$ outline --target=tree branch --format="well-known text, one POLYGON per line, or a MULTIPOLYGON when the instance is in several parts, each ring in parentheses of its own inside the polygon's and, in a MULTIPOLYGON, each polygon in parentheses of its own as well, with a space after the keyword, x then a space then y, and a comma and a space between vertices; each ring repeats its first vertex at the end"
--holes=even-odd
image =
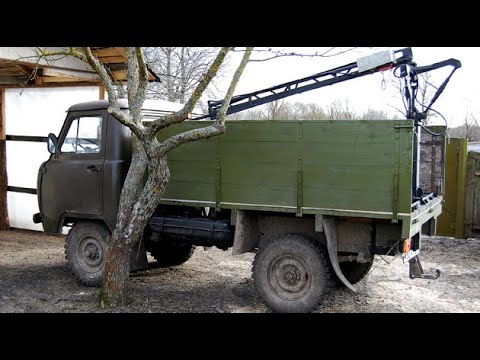
MULTIPOLYGON (((133 122, 143 130, 142 119, 142 107, 145 96, 139 91, 140 78, 139 73, 140 71, 136 51, 136 49, 132 47, 128 47, 126 50, 127 64, 128 64, 127 81, 128 101, 130 114, 132 118, 133 122)), ((143 136, 139 139, 143 140, 143 136)))
POLYGON ((185 143, 202 139, 207 139, 214 136, 219 135, 224 133, 226 128, 225 123, 225 119, 228 108, 234 92, 244 70, 249 60, 253 48, 247 48, 239 65, 233 77, 222 105, 217 114, 217 120, 213 125, 198 129, 187 131, 171 137, 162 143, 158 145, 158 152, 160 156, 162 156, 172 149, 185 143))
POLYGON ((134 47, 127 47, 126 49, 127 67, 128 65, 127 78, 127 89, 130 113, 134 120, 141 116, 141 106, 139 107, 135 106, 134 101, 137 94, 138 82, 138 64, 136 55, 134 47))
POLYGON ((217 114, 217 122, 220 122, 223 126, 225 123, 225 117, 235 90, 237 85, 246 66, 249 61, 251 54, 253 50, 253 47, 247 47, 242 59, 233 77, 226 95, 224 101, 217 114))
POLYGON ((146 65, 145 58, 143 53, 142 48, 136 47, 135 50, 138 65, 139 69, 138 68, 139 74, 139 81, 137 93, 137 97, 136 101, 140 101, 140 99, 145 99, 147 86, 148 86, 148 70, 146 65))
MULTIPOLYGON (((254 52, 259 54, 263 54, 268 53, 269 55, 268 57, 259 59, 251 59, 250 62, 263 62, 268 61, 279 58, 286 57, 311 57, 309 58, 316 57, 323 57, 323 58, 336 56, 356 49, 356 47, 346 48, 348 49, 338 51, 333 53, 332 51, 337 48, 332 47, 325 51, 321 52, 317 51, 313 53, 307 54, 291 51, 285 51, 284 49, 278 50, 269 47, 265 49, 255 49, 254 52)), ((246 50, 235 50, 233 51, 241 52, 246 50)))
POLYGON ((151 123, 147 132, 147 139, 152 140, 156 135, 158 131, 173 124, 179 123, 185 120, 193 110, 196 104, 211 81, 216 75, 227 54, 232 49, 229 47, 222 47, 207 72, 202 78, 187 102, 181 110, 171 115, 167 116, 161 117, 151 123))

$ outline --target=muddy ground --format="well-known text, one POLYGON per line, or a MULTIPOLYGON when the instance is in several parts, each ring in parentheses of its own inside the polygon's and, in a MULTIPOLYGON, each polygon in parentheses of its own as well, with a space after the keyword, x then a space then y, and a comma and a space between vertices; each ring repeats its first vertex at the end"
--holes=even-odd
MULTIPOLYGON (((316 312, 327 313, 475 313, 480 312, 480 239, 457 240, 449 238, 425 237, 423 243, 422 264, 425 269, 438 268, 443 272, 439 280, 411 280, 408 276, 408 266, 399 258, 387 257, 389 265, 377 255, 373 269, 365 279, 358 283, 358 294, 343 288, 335 288, 316 312)), ((152 265, 150 269, 131 275, 131 291, 128 305, 114 310, 116 312, 205 313, 260 313, 271 312, 257 294, 251 274, 251 265, 254 254, 232 256, 229 251, 224 251, 213 248, 206 249, 199 247, 188 262, 180 266, 171 268, 155 268, 153 259, 149 257, 152 265)), ((86 287, 78 283, 67 269, 64 257, 64 236, 49 236, 38 232, 14 230, 0 232, 0 313, 71 312, 106 312, 96 307, 97 289, 86 287)))

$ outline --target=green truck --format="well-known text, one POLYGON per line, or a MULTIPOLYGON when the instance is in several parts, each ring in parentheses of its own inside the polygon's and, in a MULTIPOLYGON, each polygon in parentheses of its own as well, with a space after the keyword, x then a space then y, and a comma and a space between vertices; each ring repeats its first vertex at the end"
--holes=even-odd
MULTIPOLYGON (((150 252, 160 266, 176 266, 188 260, 196 246, 214 246, 237 254, 256 252, 252 270, 257 290, 267 304, 277 312, 307 312, 315 309, 336 281, 355 291, 354 284, 366 276, 373 263, 374 255, 392 255, 401 252, 410 265, 410 277, 438 278, 439 274, 424 274, 418 256, 421 246, 421 233, 434 234, 437 216, 442 212, 442 196, 433 193, 425 194, 417 187, 419 126, 422 113, 414 112, 409 120, 315 121, 227 121, 227 132, 222 136, 186 144, 170 152, 168 158, 171 178, 161 203, 145 228, 143 238, 131 256, 131 271, 147 267, 146 252, 150 252)), ((64 226, 70 227, 65 246, 68 265, 77 278, 86 285, 99 286, 103 277, 105 240, 115 226, 120 193, 130 160, 130 132, 109 114, 107 101, 95 101, 71 106, 59 135, 49 134, 50 158, 39 168, 37 188, 40 213, 34 214, 34 222, 42 224, 47 233, 61 233, 64 226)), ((191 121, 173 126, 158 135, 160 141, 172 134, 207 125, 211 120, 191 121)), ((236 101, 250 98, 242 96, 232 99, 231 109, 236 101)), ((216 102, 212 102, 210 117, 214 118, 216 102)))

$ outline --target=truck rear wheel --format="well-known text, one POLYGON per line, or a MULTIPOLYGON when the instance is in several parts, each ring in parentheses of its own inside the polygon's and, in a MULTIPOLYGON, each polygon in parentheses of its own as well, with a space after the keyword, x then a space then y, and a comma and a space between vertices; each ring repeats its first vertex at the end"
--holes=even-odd
POLYGON ((179 242, 171 241, 173 242, 159 242, 151 245, 150 252, 155 259, 157 263, 160 267, 165 267, 176 266, 180 265, 189 260, 195 250, 195 246, 191 244, 179 242))
POLYGON ((100 223, 94 222, 88 222, 76 222, 66 236, 65 251, 65 257, 69 268, 79 281, 86 285, 98 287, 102 284, 105 261, 106 239, 110 232, 106 226, 100 223))
MULTIPOLYGON (((340 268, 342 272, 345 277, 351 284, 355 284, 364 278, 370 271, 373 264, 373 259, 369 262, 365 263, 353 262, 340 262, 340 268)), ((339 280, 338 283, 342 283, 339 280)))
POLYGON ((331 274, 323 248, 315 241, 303 235, 295 234, 286 234, 275 239, 260 248, 255 257, 253 264, 253 276, 257 290, 262 298, 274 311, 292 313, 309 312, 315 309, 321 302, 332 286, 331 274))

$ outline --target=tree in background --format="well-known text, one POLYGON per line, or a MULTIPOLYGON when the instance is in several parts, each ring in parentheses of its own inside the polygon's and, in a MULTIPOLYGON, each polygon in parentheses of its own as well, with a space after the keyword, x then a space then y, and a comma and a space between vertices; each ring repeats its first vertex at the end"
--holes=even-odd
POLYGON ((464 117, 463 121, 461 125, 457 127, 448 129, 448 136, 455 138, 466 138, 468 142, 476 141, 480 141, 480 127, 476 118, 474 115, 467 111, 464 117))
POLYGON ((52 51, 38 48, 38 56, 53 58, 61 56, 71 56, 82 60, 98 73, 107 92, 110 105, 108 111, 121 123, 132 131, 132 160, 121 193, 116 226, 111 236, 107 236, 107 247, 105 255, 105 266, 103 283, 100 294, 100 304, 105 307, 112 307, 125 304, 130 266, 130 254, 131 250, 142 234, 145 226, 159 203, 168 183, 170 175, 167 163, 167 155, 169 151, 185 143, 219 135, 225 132, 225 117, 228 106, 253 48, 247 48, 233 76, 216 120, 213 124, 202 128, 174 135, 161 142, 157 138, 157 134, 172 125, 180 123, 188 118, 207 87, 218 74, 219 70, 232 48, 226 47, 217 50, 213 60, 205 67, 201 77, 187 90, 180 87, 177 94, 185 104, 181 110, 153 120, 147 128, 142 122, 142 106, 147 96, 148 80, 148 70, 143 48, 126 48, 127 66, 127 92, 129 111, 125 111, 120 108, 116 86, 110 77, 107 69, 92 52, 90 48, 72 48, 59 51, 52 51))
MULTIPOLYGON (((159 77, 161 82, 150 83, 147 89, 147 98, 167 100, 172 102, 185 103, 192 94, 196 87, 215 59, 217 53, 219 48, 211 47, 149 47, 145 49, 145 61, 149 66, 159 77)), ((215 96, 218 91, 216 84, 223 75, 223 67, 211 82, 214 89, 206 89, 206 95, 210 97, 215 96)))
MULTIPOLYGON (((418 78, 417 102, 416 102, 415 106, 420 107, 419 110, 424 111, 426 106, 430 103, 435 93, 436 87, 431 82, 431 73, 426 72, 419 75, 418 78)), ((396 78, 390 82, 395 90, 402 100, 403 107, 401 108, 391 105, 390 106, 399 113, 405 118, 408 112, 407 105, 404 98, 405 91, 404 86, 404 80, 396 78)), ((432 119, 439 115, 434 111, 429 111, 425 120, 424 125, 428 126, 432 119)))
POLYGON ((382 110, 369 109, 362 113, 354 111, 349 105, 348 100, 343 101, 336 100, 329 104, 324 109, 319 105, 315 103, 304 103, 300 102, 290 103, 280 100, 265 105, 265 106, 229 115, 229 120, 365 120, 398 119, 396 115, 393 116, 382 110))

